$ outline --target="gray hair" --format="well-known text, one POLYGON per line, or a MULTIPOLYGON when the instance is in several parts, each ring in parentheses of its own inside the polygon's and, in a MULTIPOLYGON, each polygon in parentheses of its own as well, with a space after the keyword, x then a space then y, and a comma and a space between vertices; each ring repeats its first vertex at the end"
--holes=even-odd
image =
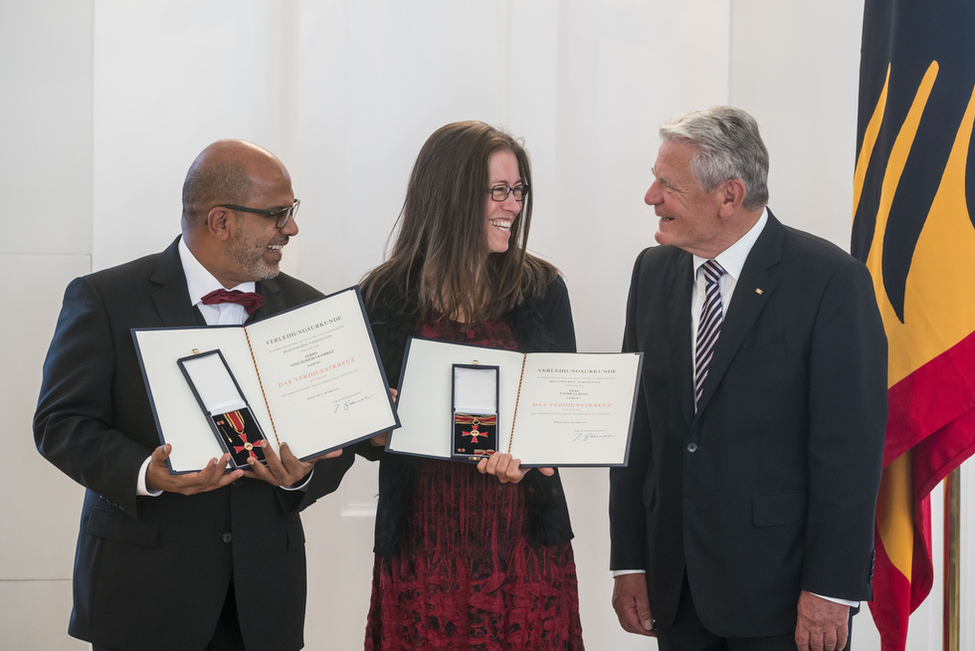
POLYGON ((747 209, 756 210, 765 206, 768 201, 767 179, 769 163, 768 151, 760 136, 758 125, 754 118, 743 110, 728 106, 714 106, 678 115, 662 125, 659 130, 660 136, 664 141, 674 141, 686 143, 695 149, 690 162, 691 171, 707 193, 728 179, 741 179, 746 187, 746 195, 742 205, 747 209))

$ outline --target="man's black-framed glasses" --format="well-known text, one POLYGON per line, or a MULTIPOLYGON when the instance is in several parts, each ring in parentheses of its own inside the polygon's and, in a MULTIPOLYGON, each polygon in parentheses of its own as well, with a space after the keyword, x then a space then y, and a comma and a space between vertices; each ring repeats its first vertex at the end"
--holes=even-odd
POLYGON ((300 200, 296 198, 292 206, 277 210, 270 210, 258 209, 235 205, 220 205, 219 207, 225 208, 230 210, 246 212, 256 214, 275 219, 275 225, 277 229, 281 229, 285 227, 297 212, 300 205, 300 200))
POLYGON ((501 184, 491 187, 488 191, 491 195, 492 200, 496 202, 502 202, 506 200, 509 194, 513 194, 516 201, 523 201, 524 197, 528 194, 529 189, 527 185, 519 185, 513 188, 505 184, 501 184))

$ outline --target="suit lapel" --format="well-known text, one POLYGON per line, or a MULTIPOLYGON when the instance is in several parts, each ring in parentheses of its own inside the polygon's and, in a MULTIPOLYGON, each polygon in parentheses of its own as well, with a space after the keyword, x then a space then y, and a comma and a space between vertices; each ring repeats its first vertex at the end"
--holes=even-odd
POLYGON ((780 263, 784 229, 769 211, 767 224, 747 257, 721 328, 721 333, 715 345, 714 353, 698 406, 698 415, 703 412, 753 325, 776 289, 778 282, 774 269, 780 263))
POLYGON ((246 324, 249 324, 285 310, 287 306, 280 294, 281 290, 279 283, 274 279, 270 279, 257 282, 256 287, 256 291, 264 298, 264 302, 262 306, 247 318, 246 324))
POLYGON ((688 426, 692 423, 694 416, 693 391, 693 362, 691 358, 692 344, 691 296, 694 279, 693 258, 689 253, 680 250, 678 258, 669 308, 668 341, 672 342, 669 353, 671 357, 671 368, 675 370, 674 383, 681 409, 688 426))
POLYGON ((162 322, 166 327, 183 327, 191 325, 206 325, 200 313, 191 305, 186 281, 178 251, 179 237, 159 256, 150 281, 154 286, 151 292, 151 297, 162 322))

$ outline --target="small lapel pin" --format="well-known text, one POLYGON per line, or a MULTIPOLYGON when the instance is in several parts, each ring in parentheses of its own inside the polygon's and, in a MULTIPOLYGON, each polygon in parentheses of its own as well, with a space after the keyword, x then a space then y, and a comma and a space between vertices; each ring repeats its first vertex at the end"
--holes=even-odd
POLYGON ((763 294, 763 290, 760 288, 756 288, 755 291, 756 294, 761 295, 763 294))

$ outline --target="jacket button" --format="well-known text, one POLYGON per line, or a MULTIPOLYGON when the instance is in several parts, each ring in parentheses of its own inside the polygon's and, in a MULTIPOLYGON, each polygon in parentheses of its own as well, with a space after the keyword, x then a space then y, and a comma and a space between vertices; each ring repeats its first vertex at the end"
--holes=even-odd
POLYGON ((223 542, 226 543, 230 543, 232 540, 232 534, 230 533, 224 533, 222 537, 223 542))
POLYGON ((693 442, 691 442, 687 444, 686 449, 689 453, 693 453, 697 451, 698 447, 697 443, 693 442))

